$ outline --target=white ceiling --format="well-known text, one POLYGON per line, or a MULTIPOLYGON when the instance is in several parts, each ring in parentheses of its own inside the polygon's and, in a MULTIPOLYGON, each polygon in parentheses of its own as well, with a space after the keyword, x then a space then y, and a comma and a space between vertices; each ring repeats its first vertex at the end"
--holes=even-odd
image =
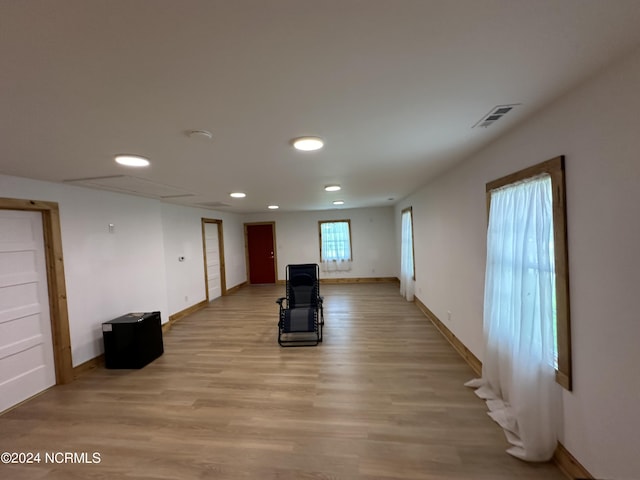
POLYGON ((58 182, 110 176, 100 188, 139 189, 144 196, 170 192, 168 201, 185 204, 224 203, 227 211, 260 212, 273 203, 288 211, 333 208, 331 200, 345 199, 344 208, 390 205, 426 183, 428 179, 486 145, 519 122, 640 43, 640 0, 72 0, 0 0, 0 173, 58 182), (288 141, 305 133, 324 137, 327 147, 316 153, 296 153, 288 141), (119 152, 145 155, 153 162, 149 168, 132 170, 115 164, 112 157, 119 152), (514 103, 522 105, 488 128, 471 128, 495 106, 514 103), (212 131, 213 140, 191 139, 185 133, 193 128, 212 131), (341 183, 342 192, 325 193, 324 184, 341 183), (230 199, 230 191, 246 191, 246 199, 230 199))

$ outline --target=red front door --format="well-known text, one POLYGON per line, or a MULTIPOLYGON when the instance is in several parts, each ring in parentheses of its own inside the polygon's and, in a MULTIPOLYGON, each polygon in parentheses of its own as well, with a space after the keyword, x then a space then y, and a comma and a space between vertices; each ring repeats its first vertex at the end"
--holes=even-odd
POLYGON ((247 236, 249 263, 249 280, 251 284, 275 283, 275 255, 273 235, 273 224, 257 224, 255 225, 246 225, 247 231, 247 236))

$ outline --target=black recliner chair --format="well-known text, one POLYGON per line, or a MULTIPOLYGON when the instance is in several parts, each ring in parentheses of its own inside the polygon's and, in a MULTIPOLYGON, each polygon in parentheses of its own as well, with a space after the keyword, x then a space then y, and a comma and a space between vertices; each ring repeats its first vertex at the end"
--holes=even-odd
POLYGON ((278 341, 281 346, 312 346, 322 342, 322 328, 324 324, 323 305, 323 298, 320 294, 319 283, 319 266, 315 264, 295 264, 287 266, 286 275, 285 297, 281 297, 275 302, 279 304, 278 341))

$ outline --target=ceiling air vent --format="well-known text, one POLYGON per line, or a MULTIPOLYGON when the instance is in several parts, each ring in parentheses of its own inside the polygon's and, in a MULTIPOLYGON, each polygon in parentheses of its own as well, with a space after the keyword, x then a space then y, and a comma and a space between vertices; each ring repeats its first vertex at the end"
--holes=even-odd
POLYGON ((218 208, 231 207, 231 205, 223 202, 218 201, 214 201, 212 202, 205 202, 199 203, 196 205, 201 206, 207 208, 218 208))
POLYGON ((500 105, 496 106, 488 113, 479 120, 472 128, 481 127, 488 127, 508 113, 514 108, 520 104, 508 104, 506 105, 500 105))
POLYGON ((156 182, 143 178, 125 175, 108 176, 64 180, 64 183, 68 183, 81 186, 146 197, 158 199, 172 199, 195 196, 194 194, 177 187, 156 182))

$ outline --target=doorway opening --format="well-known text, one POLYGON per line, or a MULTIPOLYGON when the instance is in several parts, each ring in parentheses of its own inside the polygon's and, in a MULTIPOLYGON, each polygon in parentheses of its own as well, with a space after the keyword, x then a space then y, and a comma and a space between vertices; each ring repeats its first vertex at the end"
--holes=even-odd
POLYGON ((53 202, 6 198, 0 198, 0 210, 7 210, 19 212, 39 212, 41 216, 44 260, 46 271, 46 278, 48 297, 48 308, 55 375, 55 384, 63 384, 70 383, 73 379, 73 371, 65 279, 59 209, 58 204, 53 202))
POLYGON ((222 220, 215 219, 201 218, 202 231, 203 249, 205 279, 206 301, 209 302, 221 296, 226 294, 226 283, 224 253, 223 227, 222 220))
POLYGON ((247 276, 250 284, 272 284, 276 283, 277 275, 277 263, 275 231, 275 222, 260 222, 256 223, 245 223, 245 244, 246 254, 247 276))

